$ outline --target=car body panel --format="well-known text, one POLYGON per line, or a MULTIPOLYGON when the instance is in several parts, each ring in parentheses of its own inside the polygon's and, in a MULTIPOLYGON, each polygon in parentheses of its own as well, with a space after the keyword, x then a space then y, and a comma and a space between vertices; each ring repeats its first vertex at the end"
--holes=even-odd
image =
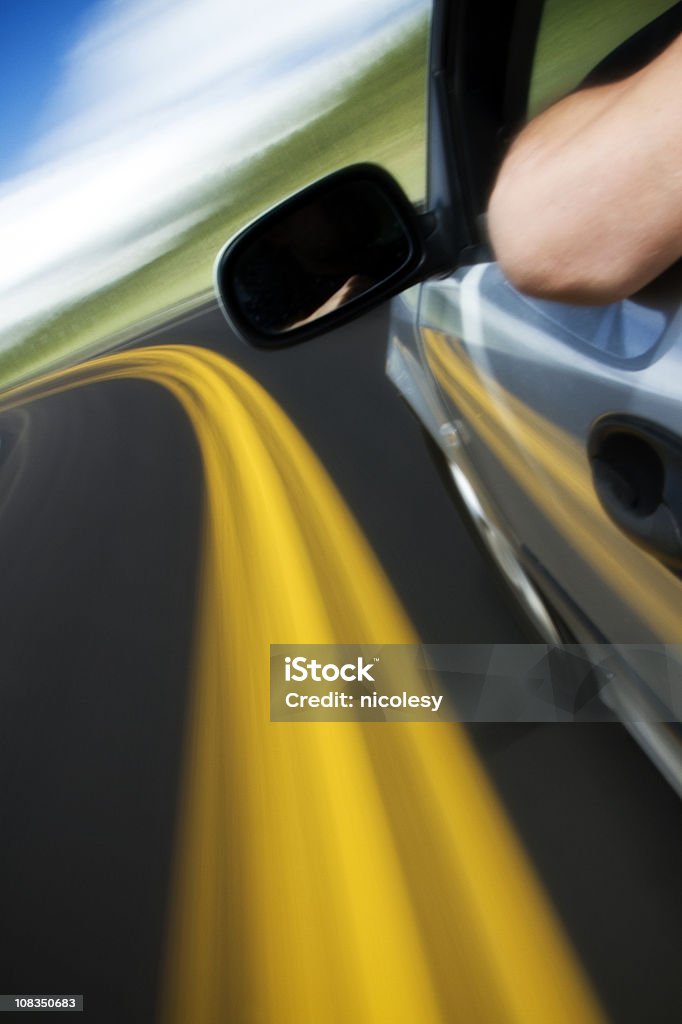
POLYGON ((557 581, 563 599, 552 596, 579 642, 611 642, 618 657, 622 706, 617 708, 677 786, 682 786, 679 740, 664 720, 678 721, 682 715, 682 647, 667 646, 664 672, 651 651, 651 644, 681 644, 681 578, 630 540, 608 517, 595 492, 587 449, 593 425, 606 415, 620 413, 654 421, 672 433, 682 434, 682 405, 679 400, 682 339, 678 302, 636 299, 592 310, 530 300, 511 287, 495 263, 482 263, 421 285, 415 334, 403 301, 395 301, 387 371, 442 449, 461 493, 463 470, 468 487, 513 551, 518 563, 539 565, 546 578, 557 581))

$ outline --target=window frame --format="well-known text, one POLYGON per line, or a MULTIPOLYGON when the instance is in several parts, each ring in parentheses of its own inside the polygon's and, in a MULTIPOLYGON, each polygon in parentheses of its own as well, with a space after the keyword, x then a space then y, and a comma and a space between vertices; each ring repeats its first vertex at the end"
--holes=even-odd
POLYGON ((444 244, 449 245, 454 265, 476 257, 476 250, 487 243, 483 218, 494 177, 507 146, 524 122, 533 58, 545 0, 434 0, 429 63, 427 167, 427 206, 438 214, 444 244))

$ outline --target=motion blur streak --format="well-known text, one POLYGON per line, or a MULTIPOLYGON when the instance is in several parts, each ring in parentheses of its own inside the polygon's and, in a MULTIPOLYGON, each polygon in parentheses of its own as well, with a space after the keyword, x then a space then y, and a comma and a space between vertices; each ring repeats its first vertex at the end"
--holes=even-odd
POLYGON ((466 361, 460 351, 452 352, 451 341, 426 328, 423 333, 428 361, 435 377, 460 409, 487 447, 531 498, 536 507, 545 511, 549 520, 561 526, 561 532, 570 538, 575 551, 597 570, 599 576, 612 582, 614 591, 624 603, 630 603, 647 622, 653 634, 665 643, 679 643, 680 633, 677 580, 669 571, 614 530, 597 498, 585 449, 575 438, 531 409, 522 401, 485 376, 481 369, 466 361), (505 408, 505 419, 500 417, 500 403, 505 408))
POLYGON ((331 723, 271 724, 268 706, 269 643, 411 642, 416 639, 375 559, 320 464, 284 414, 252 379, 216 354, 187 346, 116 353, 10 392, 3 407, 90 382, 132 377, 159 382, 179 399, 195 427, 205 467, 205 521, 195 672, 160 1012, 166 1022, 263 1022, 267 1024, 581 1024, 601 1020, 600 1011, 460 728, 444 725, 331 723))

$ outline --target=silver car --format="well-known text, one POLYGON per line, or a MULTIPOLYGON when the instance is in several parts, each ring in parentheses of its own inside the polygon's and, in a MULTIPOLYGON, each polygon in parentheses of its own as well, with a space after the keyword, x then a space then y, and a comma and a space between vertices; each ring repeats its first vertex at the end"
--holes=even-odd
POLYGON ((261 347, 288 345, 311 339, 393 297, 387 372, 441 452, 462 502, 506 582, 511 586, 536 635, 549 644, 579 643, 594 662, 609 656, 602 696, 682 794, 682 626, 682 277, 679 264, 632 298, 608 306, 579 307, 528 298, 514 289, 496 264, 486 241, 485 210, 495 174, 511 137, 531 114, 584 81, 626 74, 645 63, 682 29, 681 4, 622 2, 620 14, 583 5, 502 0, 439 0, 434 4, 430 58, 428 195, 425 210, 415 209, 385 170, 360 164, 328 176, 268 212, 224 247, 216 264, 216 285, 226 317, 246 340, 261 347))

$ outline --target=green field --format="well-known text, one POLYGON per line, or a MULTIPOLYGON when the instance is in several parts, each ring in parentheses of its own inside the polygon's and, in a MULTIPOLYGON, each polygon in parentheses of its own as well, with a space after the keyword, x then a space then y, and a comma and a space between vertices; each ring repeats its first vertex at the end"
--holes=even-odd
MULTIPOLYGON (((412 199, 424 196, 427 21, 422 17, 371 65, 321 99, 325 109, 296 130, 231 171, 217 186, 197 197, 193 208, 211 211, 179 237, 174 247, 124 278, 78 302, 34 328, 20 343, 0 353, 0 386, 4 387, 56 365, 72 362, 110 346, 112 342, 136 334, 140 324, 186 301, 199 301, 211 288, 213 263, 218 250, 233 233, 274 202, 321 175, 352 162, 368 160, 382 164, 396 176, 412 199)), ((173 212, 173 219, 191 211, 180 209, 173 212)))
POLYGON ((673 5, 674 0, 600 0, 599 4, 591 0, 547 0, 536 50, 528 107, 529 116, 534 116, 562 96, 576 88, 584 77, 608 54, 637 31, 673 5))

